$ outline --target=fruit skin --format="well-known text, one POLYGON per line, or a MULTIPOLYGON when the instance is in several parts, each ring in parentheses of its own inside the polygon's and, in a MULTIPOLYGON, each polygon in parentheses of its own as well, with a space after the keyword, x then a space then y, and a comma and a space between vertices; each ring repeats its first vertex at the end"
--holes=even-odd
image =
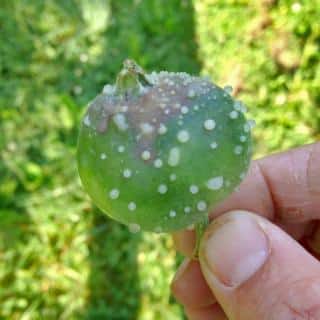
POLYGON ((163 72, 145 75, 141 69, 129 60, 119 75, 116 86, 106 86, 103 93, 97 96, 89 106, 80 127, 77 156, 79 173, 84 187, 96 205, 111 217, 129 226, 132 231, 145 230, 157 232, 172 232, 206 220, 208 213, 237 187, 243 178, 249 166, 251 155, 251 147, 250 122, 245 121, 244 106, 230 96, 228 89, 223 89, 202 78, 192 77, 184 73, 173 73, 163 72))

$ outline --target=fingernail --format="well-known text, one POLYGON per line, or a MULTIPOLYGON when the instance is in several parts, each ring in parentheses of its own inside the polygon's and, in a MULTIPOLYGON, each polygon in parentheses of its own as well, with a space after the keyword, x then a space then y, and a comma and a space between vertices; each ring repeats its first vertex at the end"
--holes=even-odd
POLYGON ((209 272, 214 274, 215 278, 226 286, 231 287, 238 287, 254 275, 262 266, 265 262, 269 254, 269 245, 267 237, 263 230, 254 219, 254 218, 242 213, 240 213, 221 218, 211 225, 204 238, 201 251, 205 266, 209 272))
POLYGON ((175 282, 182 277, 182 276, 188 267, 189 263, 191 260, 189 258, 185 258, 185 259, 181 265, 179 267, 172 281, 173 282, 175 282))

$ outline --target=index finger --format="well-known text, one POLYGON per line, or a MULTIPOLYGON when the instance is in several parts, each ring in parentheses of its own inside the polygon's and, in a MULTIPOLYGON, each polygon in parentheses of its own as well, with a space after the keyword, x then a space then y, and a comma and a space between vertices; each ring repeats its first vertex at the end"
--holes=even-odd
MULTIPOLYGON (((278 153, 258 160, 253 161, 246 177, 237 190, 233 193, 210 213, 210 220, 218 216, 225 212, 240 209, 254 212, 271 220, 276 220, 283 224, 290 224, 305 223, 320 218, 320 142, 308 145, 285 152, 278 153)), ((173 233, 173 236, 177 249, 187 255, 191 255, 193 251, 195 237, 193 232, 188 231, 173 233)))

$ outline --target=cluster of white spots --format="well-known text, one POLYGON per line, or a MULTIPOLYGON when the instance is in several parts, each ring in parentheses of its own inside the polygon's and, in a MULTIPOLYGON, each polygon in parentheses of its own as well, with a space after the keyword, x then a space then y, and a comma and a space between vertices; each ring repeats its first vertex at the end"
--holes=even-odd
POLYGON ((190 89, 187 94, 188 98, 194 98, 196 96, 196 92, 192 89, 190 89))
POLYGON ((211 149, 216 149, 218 146, 217 141, 216 143, 215 141, 211 143, 210 146, 211 149))
POLYGON ((113 200, 118 198, 120 194, 120 191, 117 189, 112 189, 109 193, 109 195, 110 199, 114 199, 113 200))
POLYGON ((83 120, 83 122, 86 126, 90 126, 91 125, 91 121, 90 120, 89 115, 86 115, 83 120))
POLYGON ((181 112, 182 114, 186 114, 190 111, 189 110, 187 106, 182 106, 181 108, 181 112))
POLYGON ((103 89, 103 94, 110 95, 114 94, 115 90, 115 86, 108 84, 104 86, 103 89))
POLYGON ((131 202, 128 204, 128 208, 130 211, 134 211, 136 208, 136 203, 135 202, 131 202))
POLYGON ((240 155, 242 153, 243 149, 243 147, 239 145, 238 145, 234 148, 234 152, 236 155, 240 155))
POLYGON ((122 145, 120 145, 120 147, 119 145, 117 149, 119 153, 123 153, 125 151, 125 147, 122 145))
POLYGON ((233 90, 232 86, 228 85, 223 88, 224 90, 227 94, 231 94, 233 90))
MULTIPOLYGON (((145 76, 149 82, 153 84, 157 84, 159 81, 159 74, 156 72, 154 71, 148 74, 145 74, 145 76)), ((160 89, 159 87, 158 91, 160 89)))
POLYGON ((179 103, 175 103, 173 106, 174 109, 180 109, 181 108, 181 104, 179 103))
POLYGON ((151 89, 147 86, 145 86, 139 85, 139 93, 140 95, 144 95, 151 89))
POLYGON ((207 209, 207 205, 205 201, 202 200, 198 202, 197 205, 197 209, 200 211, 205 211, 207 209))
POLYGON ((172 210, 170 210, 169 215, 171 218, 175 217, 176 215, 176 211, 172 210))
POLYGON ((176 174, 172 173, 172 175, 171 173, 169 177, 170 181, 175 181, 177 177, 176 178, 176 174))
POLYGON ((199 106, 198 105, 194 105, 193 109, 194 111, 198 111, 199 110, 199 106))
POLYGON ((128 178, 130 178, 132 175, 132 171, 129 169, 127 168, 123 170, 123 177, 128 178))
POLYGON ((195 78, 184 72, 176 72, 176 73, 164 71, 159 71, 161 72, 153 72, 149 74, 146 75, 147 79, 153 84, 158 84, 162 81, 169 84, 170 83, 175 83, 170 80, 173 77, 178 77, 182 82, 183 80, 183 85, 187 85, 192 82, 195 78))
POLYGON ((194 194, 198 193, 199 189, 199 187, 195 185, 191 185, 189 189, 189 191, 193 194, 194 194))
POLYGON ((168 108, 164 110, 164 112, 167 116, 170 112, 170 109, 168 108))
POLYGON ((146 150, 144 150, 141 154, 141 158, 144 160, 149 160, 151 158, 151 154, 150 151, 146 150))
POLYGON ((161 135, 165 134, 167 131, 167 127, 162 123, 160 123, 160 125, 158 129, 158 133, 161 135))
POLYGON ((148 135, 152 133, 154 130, 154 126, 149 123, 142 123, 141 122, 140 127, 142 134, 148 135))
POLYGON ((165 194, 168 190, 168 189, 167 185, 163 184, 161 184, 157 187, 159 188, 157 189, 160 194, 165 194))
POLYGON ((182 143, 187 143, 185 142, 189 141, 190 137, 189 132, 185 130, 182 130, 178 132, 177 137, 178 141, 182 143))
POLYGON ((174 94, 175 96, 176 92, 175 90, 171 90, 170 92, 173 96, 174 94))
POLYGON ((169 86, 174 86, 174 82, 168 78, 166 78, 163 80, 165 84, 166 82, 168 85, 169 86))
POLYGON ((208 180, 206 186, 207 184, 208 189, 213 190, 218 190, 222 188, 224 181, 223 176, 216 176, 218 177, 214 177, 208 180))
POLYGON ((174 167, 178 165, 180 161, 180 149, 178 147, 174 147, 169 150, 168 164, 173 167, 174 167))
POLYGON ((191 207, 187 206, 184 208, 184 212, 186 213, 190 213, 191 211, 191 207))
POLYGON ((240 141, 243 142, 245 142, 247 139, 247 137, 243 135, 240 136, 240 141))
POLYGON ((158 159, 155 159, 154 163, 154 167, 159 168, 161 168, 163 164, 163 161, 161 159, 157 158, 158 159))
POLYGON ((107 158, 107 155, 104 153, 101 153, 100 157, 103 161, 104 160, 107 158))
POLYGON ((229 117, 232 119, 234 119, 238 118, 238 112, 235 110, 234 110, 229 113, 229 117))
POLYGON ((113 120, 117 127, 120 131, 124 131, 128 129, 128 125, 125 117, 124 114, 120 113, 118 113, 113 116, 113 120))
POLYGON ((204 127, 205 129, 210 131, 214 129, 216 125, 216 124, 215 120, 211 119, 208 119, 204 121, 204 127))
POLYGON ((129 224, 129 231, 133 233, 136 233, 140 231, 141 229, 141 228, 139 224, 131 223, 133 224, 129 224))

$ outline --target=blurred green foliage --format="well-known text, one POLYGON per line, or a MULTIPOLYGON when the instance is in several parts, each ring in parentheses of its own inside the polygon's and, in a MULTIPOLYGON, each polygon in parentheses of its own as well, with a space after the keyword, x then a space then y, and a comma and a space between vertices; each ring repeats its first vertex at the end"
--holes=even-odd
POLYGON ((219 83, 231 83, 240 97, 249 106, 250 116, 256 120, 257 124, 255 131, 256 145, 256 156, 264 155, 272 151, 282 150, 319 139, 320 117, 320 22, 318 18, 320 13, 320 1, 263 0, 259 1, 233 0, 226 1, 220 0, 195 1, 195 11, 197 19, 197 30, 199 49, 199 55, 203 64, 202 71, 212 76, 219 83))
POLYGON ((183 319, 181 309, 170 296, 169 284, 177 263, 170 237, 146 233, 135 235, 130 234, 125 227, 111 221, 97 210, 82 191, 76 171, 75 153, 78 122, 87 102, 97 94, 105 83, 113 80, 124 58, 132 57, 147 69, 185 71, 195 74, 207 74, 221 85, 232 84, 236 95, 248 105, 250 115, 258 122, 255 130, 256 156, 317 140, 320 136, 320 21, 320 1, 232 0, 147 0, 109 0, 20 1, 2 0, 0 6, 0 319, 183 319))

